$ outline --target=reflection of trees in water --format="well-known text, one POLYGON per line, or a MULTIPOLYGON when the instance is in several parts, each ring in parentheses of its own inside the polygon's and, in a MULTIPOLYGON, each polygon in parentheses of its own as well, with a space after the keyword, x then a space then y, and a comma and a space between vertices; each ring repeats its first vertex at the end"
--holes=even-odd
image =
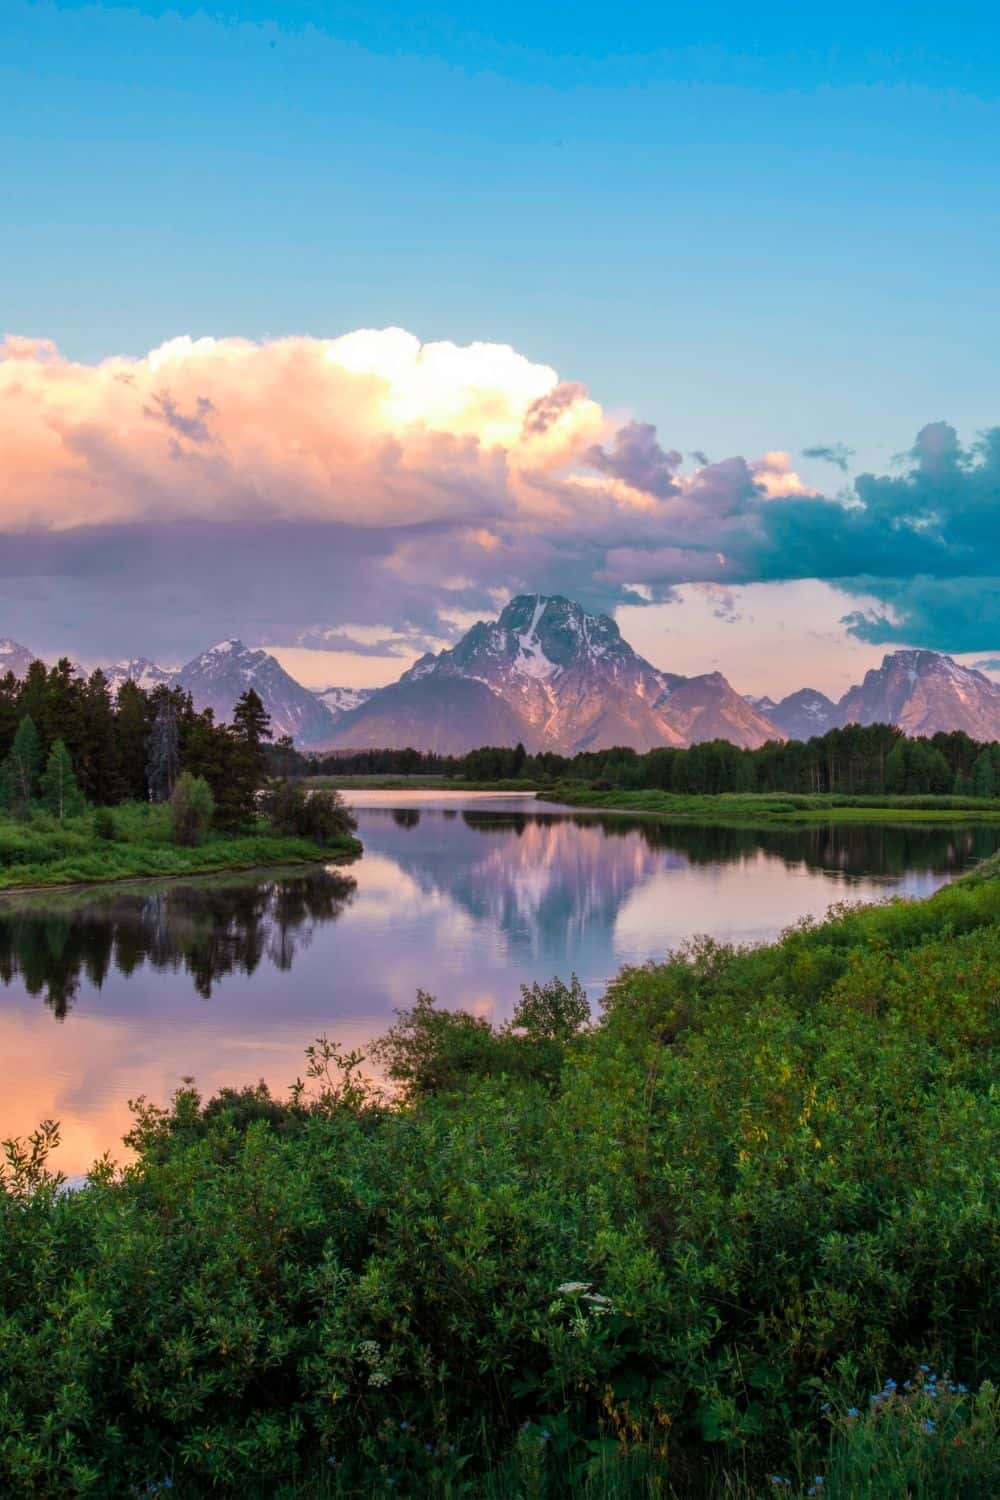
POLYGON ((421 815, 418 809, 395 809, 391 814, 393 822, 404 828, 414 828, 419 826, 421 815))
POLYGON ((607 817, 591 814, 500 812, 466 810, 461 814, 467 827, 484 834, 523 834, 528 825, 546 828, 571 823, 578 828, 600 827, 607 837, 624 838, 639 834, 647 847, 681 854, 693 864, 733 863, 754 857, 761 852, 788 865, 804 864, 807 868, 842 873, 845 877, 898 876, 911 871, 945 871, 960 869, 1000 848, 1000 828, 988 825, 833 824, 765 829, 670 823, 618 815, 607 817))
POLYGON ((308 943, 316 926, 335 920, 356 891, 354 878, 324 869, 259 879, 233 878, 96 891, 87 897, 38 897, 0 909, 0 982, 7 984, 19 976, 30 995, 42 994, 58 1018, 66 1016, 84 978, 99 989, 112 968, 127 976, 145 964, 158 971, 187 971, 198 994, 208 999, 215 981, 234 972, 252 974, 263 961, 283 971, 291 968, 297 949, 308 943))

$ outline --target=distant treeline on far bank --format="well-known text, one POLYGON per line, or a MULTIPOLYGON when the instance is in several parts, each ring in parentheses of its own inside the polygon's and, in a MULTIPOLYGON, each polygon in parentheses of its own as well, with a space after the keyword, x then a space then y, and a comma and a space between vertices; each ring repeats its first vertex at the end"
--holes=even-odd
POLYGON ((544 785, 560 781, 587 782, 601 789, 655 789, 677 793, 768 792, 829 793, 864 795, 957 795, 990 798, 1000 794, 1000 743, 983 744, 960 731, 910 738, 894 725, 848 725, 807 741, 770 742, 756 749, 744 749, 723 740, 712 740, 685 748, 660 747, 643 754, 625 746, 566 755, 549 752, 529 754, 522 745, 511 747, 484 746, 461 756, 446 756, 412 749, 376 749, 325 756, 303 755, 285 744, 270 751, 275 770, 285 775, 364 776, 437 776, 463 781, 487 782, 517 780, 544 785))

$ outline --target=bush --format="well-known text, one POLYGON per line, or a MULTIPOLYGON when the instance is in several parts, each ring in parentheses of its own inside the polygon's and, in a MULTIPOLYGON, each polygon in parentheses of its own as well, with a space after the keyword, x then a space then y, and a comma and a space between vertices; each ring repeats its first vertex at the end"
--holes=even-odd
POLYGON ((115 818, 110 808, 100 807, 93 814, 93 828, 94 836, 103 841, 114 841, 117 836, 117 830, 115 818))
POLYGON ((262 800, 262 808, 276 833, 312 838, 319 846, 333 843, 345 836, 353 833, 358 824, 336 790, 318 790, 310 793, 298 782, 284 780, 271 787, 262 800))
POLYGON ((215 801, 207 781, 188 772, 184 772, 177 780, 169 801, 174 841, 180 846, 194 846, 200 843, 211 824, 215 809, 215 801))

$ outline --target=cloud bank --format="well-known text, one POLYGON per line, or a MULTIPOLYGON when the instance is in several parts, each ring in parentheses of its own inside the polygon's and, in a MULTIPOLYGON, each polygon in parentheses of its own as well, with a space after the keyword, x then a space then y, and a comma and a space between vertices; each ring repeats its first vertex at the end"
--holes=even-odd
MULTIPOLYGON (((806 488, 784 451, 714 461, 663 442, 651 422, 610 414, 576 382, 502 344, 427 343, 400 329, 362 330, 334 339, 175 339, 140 358, 113 357, 91 366, 67 360, 48 340, 10 337, 0 347, 0 574, 47 600, 45 579, 113 589, 123 614, 145 599, 149 608, 217 612, 243 633, 308 644, 345 621, 435 634, 515 588, 561 590, 597 607, 670 600, 679 584, 737 585, 815 577, 877 603, 847 616, 847 628, 862 641, 920 643, 963 652, 1000 646, 1000 428, 966 447, 943 421, 924 426, 901 466, 890 475, 859 474, 847 492, 831 498, 806 488), (270 598, 255 598, 255 627, 232 618, 270 580, 270 598)), ((806 451, 845 472, 850 450, 832 443, 806 451)))

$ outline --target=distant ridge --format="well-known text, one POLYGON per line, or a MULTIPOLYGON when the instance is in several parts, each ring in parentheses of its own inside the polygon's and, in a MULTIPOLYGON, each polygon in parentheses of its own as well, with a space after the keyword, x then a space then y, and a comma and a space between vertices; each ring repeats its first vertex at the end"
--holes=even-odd
POLYGON ((980 741, 1000 740, 1000 687, 979 671, 956 663, 950 656, 927 650, 903 650, 885 655, 880 666, 867 672, 862 683, 849 689, 836 704, 818 690, 806 688, 790 695, 768 709, 769 717, 790 738, 804 740, 853 723, 865 725, 878 722, 896 724, 909 735, 932 735, 939 732, 961 731, 980 741))

